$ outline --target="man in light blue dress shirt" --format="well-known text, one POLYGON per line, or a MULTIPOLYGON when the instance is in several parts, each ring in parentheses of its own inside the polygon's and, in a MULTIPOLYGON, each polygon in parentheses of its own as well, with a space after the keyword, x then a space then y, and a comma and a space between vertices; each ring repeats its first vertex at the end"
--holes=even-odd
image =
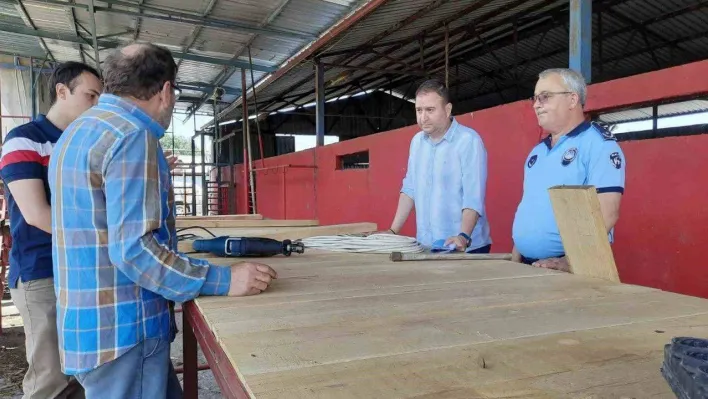
POLYGON ((491 247, 490 230, 485 210, 485 194, 487 174, 487 155, 482 139, 474 130, 458 123, 451 115, 452 108, 447 88, 437 80, 428 80, 417 89, 415 104, 418 124, 422 131, 416 134, 411 142, 407 170, 403 183, 396 213, 389 231, 397 235, 414 207, 416 211, 416 238, 421 245, 429 248, 442 246, 472 253, 489 253, 491 247))

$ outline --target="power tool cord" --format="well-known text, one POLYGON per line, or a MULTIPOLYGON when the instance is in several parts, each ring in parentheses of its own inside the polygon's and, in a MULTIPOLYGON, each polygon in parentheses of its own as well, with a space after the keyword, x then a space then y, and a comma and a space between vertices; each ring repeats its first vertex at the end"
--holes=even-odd
POLYGON ((206 228, 199 226, 193 226, 191 227, 187 227, 176 230, 176 233, 178 233, 177 237, 178 241, 183 241, 183 240, 199 238, 204 238, 191 233, 182 234, 179 234, 180 232, 192 229, 198 229, 203 230, 207 233, 213 237, 217 236, 212 232, 206 228))
POLYGON ((308 248, 325 250, 335 252, 360 253, 375 253, 388 254, 392 252, 413 253, 419 253, 424 251, 424 248, 417 242, 415 238, 391 234, 372 234, 367 236, 353 235, 319 236, 306 238, 299 240, 308 248))

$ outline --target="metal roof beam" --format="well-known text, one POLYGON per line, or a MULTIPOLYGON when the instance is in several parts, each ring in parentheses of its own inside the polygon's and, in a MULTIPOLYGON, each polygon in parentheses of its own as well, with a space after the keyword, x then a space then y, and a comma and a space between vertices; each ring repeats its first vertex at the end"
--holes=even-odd
MULTIPOLYGON (((139 36, 141 27, 142 19, 140 16, 137 16, 135 21, 134 30, 133 41, 137 41, 139 36)), ((139 8, 143 5, 144 1, 145 0, 139 0, 137 4, 139 13, 142 13, 142 8, 139 8)))
MULTIPOLYGON (((401 44, 385 50, 383 52, 390 54, 395 51, 416 40, 428 33, 430 33, 442 26, 451 22, 491 2, 493 0, 482 0, 467 7, 462 11, 449 18, 439 21, 433 26, 424 30, 422 33, 409 38, 406 44, 401 44)), ((481 16, 467 25, 473 25, 481 21, 483 21, 510 10, 526 2, 524 0, 516 0, 515 2, 507 4, 481 16)), ((311 76, 299 81, 295 84, 282 91, 289 92, 307 82, 312 80, 311 76)), ((414 51, 403 56, 396 57, 400 60, 405 60, 413 54, 419 54, 419 48, 414 51)), ((396 62, 390 62, 381 67, 383 69, 388 68, 396 62)), ((546 0, 543 4, 554 2, 556 0, 546 0)), ((383 73, 388 73, 386 72, 372 72, 376 74, 383 73)), ((451 36, 454 31, 449 31, 451 36)), ((466 25, 464 28, 469 29, 466 25)))
MULTIPOLYGON (((183 52, 187 53, 194 43, 200 34, 203 28, 202 26, 197 26, 192 29, 191 35, 187 39, 182 51, 183 52)), ((210 0, 206 7, 204 12, 202 13, 202 17, 207 17, 211 12, 213 8, 216 3, 216 0, 210 0)), ((177 68, 179 69, 183 59, 180 59, 177 64, 177 68)))
POLYGON ((229 87, 219 87, 210 84, 197 82, 178 82, 178 86, 183 89, 188 90, 200 91, 201 92, 210 95, 214 93, 217 88, 223 89, 224 94, 231 95, 241 95, 242 93, 240 89, 229 87))
MULTIPOLYGON (((556 18, 568 12, 567 4, 563 4, 555 8, 553 12, 534 17, 535 19, 530 19, 532 22, 516 30, 517 40, 522 40, 529 37, 546 32, 561 25, 556 18), (552 25, 545 22, 549 18, 555 21, 552 25)), ((464 45, 462 50, 459 46, 453 51, 454 55, 450 56, 450 66, 469 60, 466 55, 473 52, 479 54, 479 50, 485 47, 483 43, 475 36, 470 39, 471 43, 464 45)), ((509 28, 487 40, 489 50, 493 51, 514 44, 514 30, 509 28)), ((439 72, 444 66, 444 56, 432 59, 427 70, 431 73, 439 72)), ((624 0, 610 0, 600 4, 595 8, 595 12, 599 12, 607 7, 623 2, 624 0)), ((547 1, 539 4, 532 10, 527 10, 527 16, 529 12, 536 11, 552 3, 552 0, 547 1)), ((512 16, 503 21, 495 22, 494 27, 500 26, 512 23, 514 17, 512 16)), ((469 30, 476 25, 471 24, 449 31, 458 33, 462 30, 469 30)), ((502 68, 491 71, 483 76, 494 78, 502 68)), ((418 50, 414 50, 403 56, 403 60, 417 55, 418 50)), ((393 80, 399 83, 404 83, 399 77, 393 80)), ((487 54, 486 52, 478 56, 483 56, 487 54)), ((386 67, 392 65, 387 63, 386 67)), ((504 67, 505 71, 509 67, 504 67)))
MULTIPOLYGON (((439 7, 449 0, 435 0, 430 2, 425 6, 403 20, 394 24, 387 29, 368 40, 357 48, 353 55, 347 55, 333 62, 335 64, 345 64, 355 59, 364 53, 365 49, 368 49, 370 45, 384 38, 406 26, 427 15, 433 10, 439 7)), ((483 4, 493 0, 481 0, 475 3, 483 4)))
MULTIPOLYGON (((38 37, 73 43, 88 44, 85 39, 78 36, 64 33, 58 33, 31 29, 14 25, 4 25, 0 24, 0 31, 5 32, 34 37, 38 37)), ((249 63, 243 61, 222 59, 213 57, 202 56, 194 54, 172 51, 173 57, 182 59, 211 64, 229 66, 239 68, 250 69, 249 63)), ((122 46, 124 43, 113 41, 101 40, 97 40, 98 46, 106 48, 116 48, 122 46)), ((257 64, 253 64, 254 70, 266 72, 272 72, 276 70, 276 67, 257 64)))
POLYGON ((195 25, 240 31, 248 33, 260 34, 266 36, 287 39, 297 38, 299 39, 314 40, 316 36, 308 33, 291 30, 281 29, 268 29, 228 20, 209 18, 204 17, 198 14, 182 10, 177 10, 145 5, 137 7, 135 3, 118 0, 99 0, 110 5, 120 6, 137 10, 142 12, 121 10, 114 7, 110 8, 99 8, 100 11, 110 13, 129 15, 138 15, 143 18, 159 19, 168 21, 185 23, 195 25))
MULTIPOLYGON (((282 0, 278 7, 258 25, 260 28, 264 28, 282 13, 282 11, 286 5, 291 1, 289 0, 282 0)), ((212 81, 212 84, 217 85, 221 85, 228 81, 237 69, 228 68, 224 68, 220 74, 212 81)), ((245 51, 253 42, 256 38, 258 36, 254 34, 249 38, 248 42, 244 45, 239 54, 234 57, 235 59, 243 55, 245 51)), ((185 121, 191 117, 193 113, 206 103, 207 97, 205 96, 200 103, 194 105, 194 109, 190 110, 187 114, 185 121)), ((246 90, 247 88, 243 86, 242 90, 246 90)), ((250 56, 248 61, 251 61, 250 56)))
MULTIPOLYGON (((76 18, 73 8, 65 8, 65 12, 68 16, 69 20, 72 25, 77 36, 80 36, 76 18)), ((83 49, 82 44, 78 44, 78 48, 82 63, 86 64, 86 60, 83 49)), ((69 3, 72 3, 76 0, 69 0, 69 3)))
MULTIPOLYGON (((467 7, 459 13, 457 13, 452 17, 439 21, 433 26, 424 30, 421 34, 416 35, 409 40, 407 44, 417 40, 422 36, 435 30, 442 26, 455 20, 491 2, 493 0, 481 0, 467 7)), ((471 23, 474 24, 481 20, 485 20, 499 14, 514 8, 526 1, 524 0, 517 0, 517 1, 498 8, 480 17, 471 23)), ((287 92, 302 85, 306 82, 312 80, 311 76, 309 76, 305 79, 301 80, 284 91, 287 92)), ((383 51, 389 54, 405 46, 405 44, 398 45, 383 51)), ((390 62, 381 67, 383 69, 388 68, 396 62, 390 62)), ((401 60, 405 60, 410 57, 411 52, 402 57, 397 57, 401 60)), ((415 49, 415 54, 419 54, 419 49, 415 49)), ((385 73, 383 72, 372 72, 375 73, 385 73)), ((556 1, 554 0, 545 0, 548 1, 556 1)))
MULTIPOLYGON (((197 26, 210 27, 256 34, 288 40, 296 39, 312 40, 317 39, 316 35, 292 30, 267 28, 262 28, 234 21, 203 17, 202 15, 185 10, 145 5, 141 3, 135 3, 119 0, 96 0, 106 4, 110 7, 95 7, 95 11, 132 16, 143 18, 155 19, 188 24, 197 26), (121 10, 115 6, 123 7, 121 10)), ((59 0, 24 0, 41 4, 57 5, 67 7, 79 8, 88 11, 88 5, 77 3, 70 4, 59 0)), ((139 32, 139 24, 137 24, 135 29, 139 32)))
MULTIPOLYGON (((619 20, 624 23, 630 25, 644 34, 662 42, 666 42, 669 40, 667 38, 653 30, 649 29, 645 23, 637 23, 633 18, 628 17, 616 10, 608 9, 605 11, 612 17, 619 20)), ((694 55, 679 45, 672 46, 679 50, 689 57, 694 55)))
MULTIPOLYGON (((369 0, 363 4, 353 12, 328 29, 314 42, 301 50, 291 57, 274 73, 267 76, 259 81, 256 86, 256 90, 262 90, 274 81, 286 74, 300 63, 313 55, 330 41, 338 36, 356 23, 364 19, 389 0, 369 0)), ((227 114, 241 105, 244 99, 243 96, 219 113, 218 117, 222 118, 227 114)), ((209 126, 212 124, 208 123, 204 126, 209 126)))
MULTIPOLYGON (((645 26, 651 24, 675 17, 685 12, 689 12, 695 9, 693 5, 682 9, 670 12, 640 23, 645 26), (680 13, 677 11, 683 11, 680 13)), ((478 57, 469 58, 468 54, 476 52, 480 47, 476 45, 465 50, 456 55, 450 61, 472 61, 478 57)), ((628 26, 603 34, 601 39, 606 40, 628 32, 633 30, 632 26, 628 26)), ((547 24, 543 30, 534 29, 524 38, 546 32, 558 27, 558 24, 547 24)), ((509 40, 497 43, 496 47, 503 47, 509 44, 509 40)), ((538 57, 534 57, 529 60, 520 60, 523 62, 532 62, 541 59, 538 57)), ((551 56, 561 53, 567 49, 562 49, 551 52, 551 56)), ((496 69, 487 72, 487 74, 493 74, 498 73, 501 69, 496 69)), ((593 42, 599 40, 599 34, 598 37, 593 38, 593 42)), ((708 7, 708 2, 704 2, 703 6, 708 7)), ((441 64, 439 63, 436 70, 440 68, 441 64)), ((670 43, 665 41, 662 43, 670 43)), ((603 62, 608 61, 603 59, 603 62)))
MULTIPOLYGON (((655 50, 698 39, 708 37, 708 31, 686 36, 659 44, 638 49, 634 51, 603 60, 603 62, 610 62, 619 61, 649 52, 655 50)), ((567 49, 561 49, 547 52, 526 60, 528 62, 533 62, 542 59, 552 57, 567 51, 567 49)), ((494 93, 494 91, 481 93, 473 97, 464 98, 458 101, 464 101, 485 95, 494 93)), ((514 83, 507 86, 502 87, 501 90, 507 90, 515 87, 514 83)), ((699 55, 694 55, 692 61, 703 58, 703 55, 697 54, 699 55)), ((592 66, 599 66, 600 60, 595 60, 592 66)), ((531 78, 522 83, 531 83, 531 78)), ((533 76, 533 83, 537 79, 533 76)))
MULTIPOLYGON (((37 29, 32 19, 26 9, 22 1, 23 0, 16 0, 16 7, 20 12, 25 23, 27 25, 31 28, 36 31, 37 29)), ((49 49, 46 43, 43 38, 39 38, 40 46, 44 49, 46 54, 44 58, 48 58, 54 61, 56 61, 52 53, 49 49)))
POLYGON ((95 15, 95 11, 94 0, 89 0, 89 14, 90 26, 91 32, 92 46, 94 50, 94 60, 97 70, 100 76, 102 74, 100 66, 100 62, 98 42, 96 27, 95 15))
MULTIPOLYGON (((708 37, 708 32, 703 32, 696 34, 687 36, 664 43, 639 49, 629 53, 620 55, 606 60, 603 60, 607 62, 611 62, 628 58, 646 53, 653 49, 655 50, 660 48, 669 47, 675 44, 681 43, 698 39, 708 37)), ((488 95, 494 94, 497 90, 491 90, 458 100, 459 102, 471 100, 488 95)), ((507 90, 512 89, 520 82, 514 82, 506 86, 501 87, 501 90, 507 90)), ((524 80, 522 83, 527 84, 535 83, 536 78, 524 80)), ((555 55, 551 53, 547 53, 538 57, 544 58, 555 55)), ((700 55, 694 55, 692 61, 704 58, 700 55)), ((599 66, 599 61, 593 61, 593 66, 599 66)), ((600 77, 599 81, 603 80, 606 76, 604 77, 600 77)), ((552 53, 559 53, 558 51, 552 53)))

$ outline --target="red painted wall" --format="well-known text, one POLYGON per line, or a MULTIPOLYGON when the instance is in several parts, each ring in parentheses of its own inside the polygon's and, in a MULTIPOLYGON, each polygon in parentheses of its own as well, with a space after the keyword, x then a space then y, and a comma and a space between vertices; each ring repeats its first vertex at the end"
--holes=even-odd
MULTIPOLYGON (((627 160, 627 182, 613 248, 622 281, 708 298, 708 268, 704 267, 702 249, 708 246, 708 135, 620 143, 627 160)), ((401 182, 405 172, 410 140, 419 129, 411 127, 364 137, 310 150, 256 162, 256 179, 258 212, 269 218, 318 218, 322 224, 369 221, 378 223, 380 229, 388 228, 395 212, 401 182), (369 150, 370 168, 361 170, 336 170, 337 155, 369 150), (317 169, 305 168, 270 169, 279 165, 317 166, 317 169)), ((489 157, 487 197, 486 202, 495 252, 511 251, 511 227, 516 207, 521 197, 524 160, 541 135, 529 102, 518 102, 458 116, 458 121, 477 130, 483 138, 489 157)), ((665 99, 689 97, 708 93, 708 61, 704 61, 590 86, 588 96, 588 112, 620 108, 665 99)), ((414 217, 411 216, 402 233, 414 236, 414 217)), ((241 187, 240 170, 237 166, 237 187, 241 187)), ((238 204, 238 212, 244 212, 246 208, 238 204)))

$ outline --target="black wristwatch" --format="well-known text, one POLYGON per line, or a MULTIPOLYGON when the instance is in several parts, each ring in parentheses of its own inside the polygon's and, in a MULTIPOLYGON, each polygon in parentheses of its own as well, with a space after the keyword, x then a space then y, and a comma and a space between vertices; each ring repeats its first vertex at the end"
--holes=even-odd
POLYGON ((463 232, 461 232, 457 235, 464 237, 466 241, 466 247, 470 245, 471 243, 471 237, 465 233, 463 232))

